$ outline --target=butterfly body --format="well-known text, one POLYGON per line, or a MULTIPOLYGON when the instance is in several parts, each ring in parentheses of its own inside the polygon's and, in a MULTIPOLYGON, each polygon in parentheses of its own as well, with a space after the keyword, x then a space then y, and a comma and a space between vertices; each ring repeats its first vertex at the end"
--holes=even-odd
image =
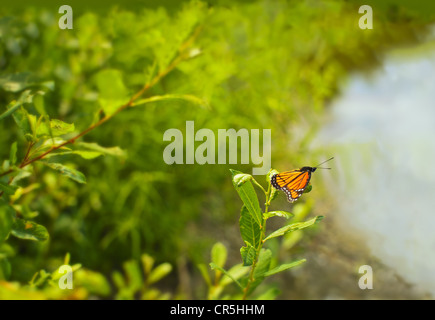
MULTIPOLYGON (((318 166, 312 167, 308 166, 304 166, 304 167, 290 171, 287 171, 276 174, 271 177, 271 183, 273 187, 284 192, 285 192, 289 202, 293 203, 301 196, 306 188, 309 184, 311 178, 311 174, 317 170, 318 166)), ((324 169, 330 169, 328 168, 321 168, 324 169)), ((331 160, 332 158, 328 160, 327 161, 331 160)))

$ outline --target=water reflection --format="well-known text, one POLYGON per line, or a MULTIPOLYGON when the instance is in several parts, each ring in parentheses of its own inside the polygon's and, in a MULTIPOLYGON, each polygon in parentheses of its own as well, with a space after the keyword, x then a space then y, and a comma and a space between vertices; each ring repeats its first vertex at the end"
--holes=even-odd
POLYGON ((316 143, 327 147, 336 158, 336 172, 331 183, 337 203, 340 220, 347 226, 364 234, 371 252, 408 281, 435 295, 435 275, 432 270, 435 265, 435 85, 435 49, 422 55, 404 58, 400 55, 394 54, 389 57, 379 71, 370 78, 358 75, 354 76, 331 110, 331 118, 318 135, 316 143))

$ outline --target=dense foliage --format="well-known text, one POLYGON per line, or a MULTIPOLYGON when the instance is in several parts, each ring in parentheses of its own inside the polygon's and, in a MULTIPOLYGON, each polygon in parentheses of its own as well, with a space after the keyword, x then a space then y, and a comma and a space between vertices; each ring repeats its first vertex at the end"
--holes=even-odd
MULTIPOLYGON (((373 31, 358 29, 358 4, 347 1, 319 1, 186 2, 175 6, 131 9, 120 5, 97 11, 74 7, 74 29, 59 30, 57 7, 0 8, 0 31, 0 191, 0 280, 0 297, 56 298, 63 297, 84 299, 90 297, 143 298, 206 297, 204 284, 193 290, 185 278, 199 279, 205 268, 195 266, 208 263, 210 249, 217 240, 236 252, 243 242, 239 234, 234 235, 234 226, 238 225, 241 202, 233 188, 230 169, 250 172, 253 165, 166 165, 161 156, 168 142, 162 140, 165 130, 175 128, 185 131, 186 120, 194 120, 196 128, 272 129, 272 162, 274 168, 287 169, 316 162, 331 154, 310 148, 311 137, 321 121, 327 102, 338 93, 340 84, 351 70, 369 70, 382 59, 382 53, 390 47, 417 41, 428 31, 431 18, 393 4, 379 7, 373 31), (58 279, 56 269, 69 261, 75 268, 75 290, 64 292, 49 285, 58 279), (169 294, 163 294, 153 286, 167 275, 161 286, 169 294)), ((302 199, 296 211, 309 215, 313 204, 302 199)), ((281 208, 287 204, 282 197, 281 208)))

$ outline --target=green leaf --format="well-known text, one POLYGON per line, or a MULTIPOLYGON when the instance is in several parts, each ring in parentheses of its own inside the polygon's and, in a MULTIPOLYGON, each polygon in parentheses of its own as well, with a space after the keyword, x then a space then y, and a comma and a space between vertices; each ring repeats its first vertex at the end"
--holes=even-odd
POLYGON ((10 165, 13 166, 16 164, 17 158, 16 153, 17 155, 17 142, 13 142, 13 145, 12 143, 10 151, 10 155, 9 162, 10 160, 10 165))
POLYGON ((12 229, 15 217, 15 213, 12 208, 8 205, 4 204, 0 204, 0 243, 6 239, 12 229))
POLYGON ((261 230, 260 226, 253 218, 245 206, 242 206, 241 215, 240 214, 239 225, 241 234, 243 241, 251 244, 254 248, 258 248, 260 242, 261 234, 261 230))
POLYGON ((126 152, 120 148, 118 147, 103 147, 95 143, 77 142, 79 143, 76 143, 77 147, 83 148, 86 149, 93 151, 99 152, 102 154, 104 154, 119 157, 126 157, 126 152))
POLYGON ((245 242, 246 246, 241 248, 240 251, 243 263, 243 266, 251 266, 254 262, 256 258, 256 248, 255 248, 249 243, 245 242))
MULTIPOLYGON (((12 206, 16 211, 16 212, 20 213, 20 215, 26 219, 30 219, 34 218, 39 215, 39 212, 35 211, 31 211, 31 210, 27 204, 17 205, 19 204, 13 204, 12 206)), ((16 193, 20 193, 21 190, 23 190, 21 187, 18 192, 16 193)), ((14 202, 16 198, 16 196, 18 194, 15 194, 14 197, 14 202)))
POLYGON ((102 153, 96 151, 78 150, 74 150, 72 151, 68 151, 53 153, 48 154, 43 158, 48 159, 54 157, 60 156, 73 155, 78 155, 82 157, 83 159, 87 159, 87 160, 96 158, 102 155, 102 153))
POLYGON ((257 278, 265 275, 265 274, 269 269, 271 259, 272 255, 272 251, 269 249, 261 249, 256 266, 255 270, 254 271, 254 278, 257 278))
POLYGON ((42 92, 31 93, 31 90, 25 90, 20 96, 17 102, 13 101, 8 106, 8 110, 1 115, 0 116, 0 120, 12 114, 14 120, 22 131, 28 141, 33 141, 34 132, 36 128, 36 116, 28 113, 26 109, 22 106, 27 103, 33 103, 34 98, 40 95, 42 92))
POLYGON ((22 239, 38 241, 44 241, 48 239, 49 235, 47 229, 43 226, 36 223, 35 222, 17 218, 14 223, 12 229, 11 234, 18 238, 22 239))
MULTIPOLYGON (((272 176, 279 173, 278 171, 274 169, 270 169, 270 170, 266 176, 266 179, 269 185, 271 185, 271 180, 272 176)), ((278 190, 272 186, 271 186, 270 201, 272 201, 276 198, 278 194, 278 190)))
POLYGON ((235 186, 239 187, 248 181, 249 181, 253 179, 252 175, 248 174, 240 173, 238 173, 233 176, 233 182, 237 185, 235 186))
POLYGON ((147 279, 147 283, 150 284, 154 283, 158 281, 164 277, 172 271, 172 267, 171 264, 167 263, 163 263, 159 265, 151 271, 147 279))
POLYGON ((33 86, 37 84, 36 80, 32 73, 28 72, 21 72, 23 73, 8 74, 0 76, 0 88, 1 88, 6 91, 13 92, 18 92, 31 86, 33 86))
POLYGON ((21 105, 21 103, 14 100, 7 106, 7 110, 1 114, 0 115, 0 120, 1 120, 14 113, 21 105))
POLYGON ((312 186, 310 183, 305 189, 303 193, 308 193, 312 190, 312 186))
POLYGON ((266 213, 265 214, 264 212, 263 217, 268 219, 268 218, 276 216, 283 217, 287 219, 292 218, 290 217, 295 216, 292 213, 284 211, 271 211, 266 213))
POLYGON ((86 183, 86 179, 84 175, 80 172, 76 170, 63 165, 58 163, 52 163, 43 161, 42 163, 55 170, 60 172, 63 175, 77 182, 82 183, 86 183))
POLYGON ((241 199, 248 210, 250 214, 256 223, 261 226, 262 224, 262 213, 256 193, 252 184, 246 177, 243 173, 235 170, 230 170, 232 174, 232 179, 234 187, 238 193, 241 199), (246 182, 240 185, 239 184, 242 180, 246 182))
POLYGON ((94 295, 106 297, 109 296, 112 290, 110 284, 104 275, 97 272, 82 268, 74 272, 74 282, 78 284, 77 287, 84 287, 90 293, 94 295))
POLYGON ((224 267, 227 257, 227 250, 225 246, 222 243, 218 242, 212 247, 211 254, 211 261, 217 265, 221 267, 224 267))
POLYGON ((54 81, 41 81, 33 74, 29 72, 20 72, 22 73, 8 74, 0 76, 0 88, 6 91, 13 92, 18 92, 28 88, 37 86, 43 89, 54 90, 54 81))
POLYGON ((13 247, 5 242, 1 243, 0 244, 0 258, 3 257, 13 257, 16 253, 13 247))
POLYGON ((66 265, 68 264, 69 265, 71 258, 71 256, 69 252, 67 252, 64 258, 64 260, 63 264, 66 265))
POLYGON ((290 263, 284 264, 281 265, 268 271, 264 274, 265 277, 281 272, 299 265, 307 261, 305 260, 307 259, 301 259, 290 263))
POLYGON ((145 275, 149 275, 149 274, 151 271, 155 261, 153 257, 147 254, 143 254, 141 255, 141 259, 143 270, 145 275))
MULTIPOLYGON (((64 272, 59 272, 60 268, 59 266, 59 268, 55 270, 55 271, 51 273, 51 280, 55 281, 57 282, 64 274, 64 272)), ((77 264, 73 265, 72 266, 67 263, 64 262, 63 265, 68 265, 71 267, 73 273, 74 273, 82 267, 81 264, 77 264)))
MULTIPOLYGON (((32 168, 33 167, 29 166, 24 168, 13 167, 14 171, 13 174, 15 175, 10 185, 12 186, 16 186, 18 181, 19 181, 28 177, 31 175, 32 168)), ((17 195, 17 191, 14 195, 16 197, 17 195)), ((18 189, 18 194, 20 191, 20 189, 18 189)), ((17 198, 13 199, 16 200, 17 198)))
POLYGON ((42 94, 39 94, 34 97, 33 101, 35 108, 38 112, 41 115, 46 116, 47 114, 44 103, 44 98, 42 94))
POLYGON ((138 106, 149 103, 154 102, 168 100, 184 100, 192 103, 201 107, 209 109, 210 108, 208 103, 204 100, 195 96, 186 94, 166 94, 168 95, 158 96, 154 96, 136 101, 132 106, 138 106))
POLYGON ((264 241, 268 240, 272 238, 278 237, 290 232, 303 229, 311 226, 323 219, 323 216, 318 216, 314 218, 305 222, 299 222, 291 224, 290 224, 279 229, 272 233, 264 239, 264 241))
POLYGON ((24 135, 27 141, 34 141, 34 131, 36 123, 36 118, 35 116, 30 114, 22 107, 17 110, 17 111, 13 113, 13 116, 14 120, 24 135))
POLYGON ((10 185, 7 184, 0 181, 0 191, 2 191, 6 194, 9 195, 13 195, 18 188, 18 186, 10 185))
MULTIPOLYGON (((50 137, 42 142, 39 146, 35 148, 32 154, 32 158, 34 158, 40 155, 50 149, 54 147, 58 147, 67 141, 63 139, 58 137, 54 137, 52 138, 50 137)), ((58 148, 58 150, 71 150, 71 149, 65 146, 58 148)))
POLYGON ((129 101, 128 91, 124 84, 122 77, 122 73, 118 70, 112 69, 107 69, 99 72, 96 76, 96 83, 99 93, 99 97, 98 99, 101 106, 106 115, 110 115, 114 113, 118 108, 125 104, 129 101))
POLYGON ((118 289, 121 289, 126 287, 125 279, 124 278, 122 274, 118 271, 114 271, 112 274, 112 278, 113 282, 118 289))
POLYGON ((42 123, 37 127, 36 131, 36 135, 39 137, 49 136, 52 137, 58 137, 69 133, 74 132, 75 128, 74 124, 69 124, 57 119, 53 119, 49 121, 49 127, 47 122, 42 123))
POLYGON ((228 277, 235 283, 238 285, 241 290, 245 289, 243 287, 237 279, 233 277, 234 276, 221 267, 212 262, 211 261, 210 266, 212 270, 216 269, 220 271, 228 277))

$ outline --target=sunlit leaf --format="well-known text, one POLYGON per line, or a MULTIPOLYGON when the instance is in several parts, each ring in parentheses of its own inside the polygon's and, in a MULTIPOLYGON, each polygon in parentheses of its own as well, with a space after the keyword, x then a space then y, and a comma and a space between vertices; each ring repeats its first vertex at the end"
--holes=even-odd
POLYGON ((211 252, 211 261, 215 263, 217 265, 221 267, 224 267, 227 257, 227 250, 225 246, 222 243, 218 242, 212 247, 211 252))
POLYGON ((21 72, 23 73, 8 74, 0 76, 0 86, 3 90, 13 92, 17 92, 37 84, 35 77, 32 73, 28 72, 21 72))
POLYGON ((252 184, 249 180, 245 181, 245 182, 239 186, 241 179, 245 179, 241 172, 234 170, 230 170, 232 174, 232 179, 234 187, 238 193, 245 206, 252 217, 257 224, 261 226, 262 222, 262 214, 257 195, 252 184))
POLYGON ((163 263, 159 265, 151 271, 147 279, 148 284, 151 284, 156 282, 160 280, 172 271, 172 267, 171 264, 167 263, 163 263))
POLYGON ((110 115, 120 107, 129 101, 129 97, 127 89, 122 78, 122 72, 118 70, 111 69, 107 69, 99 72, 96 76, 96 83, 99 93, 99 97, 98 99, 102 108, 107 115, 110 115))
POLYGON ((58 157, 72 155, 78 155, 87 160, 96 158, 102 155, 102 153, 96 151, 78 150, 75 150, 71 151, 66 151, 48 154, 43 158, 48 159, 55 157, 58 157))
POLYGON ((94 295, 105 297, 110 295, 111 291, 111 287, 109 282, 103 274, 93 271, 86 269, 82 268, 74 272, 74 280, 75 284, 86 289, 90 293, 94 295))
POLYGON ((301 259, 290 263, 284 264, 281 265, 268 271, 263 275, 266 276, 266 277, 272 275, 286 270, 297 266, 307 261, 305 260, 307 259, 301 259))
POLYGON ((154 96, 136 101, 132 106, 140 106, 148 103, 160 101, 171 100, 184 100, 189 102, 200 107, 206 108, 210 108, 208 103, 204 100, 195 96, 191 95, 183 94, 166 94, 168 95, 160 96, 154 96))
POLYGON ((281 217, 288 219, 290 219, 293 215, 292 213, 284 211, 270 211, 268 212, 263 214, 263 217, 268 218, 276 216, 281 217))
POLYGON ((272 238, 278 237, 290 232, 303 229, 311 226, 323 219, 323 216, 318 216, 305 222, 299 222, 290 224, 279 229, 272 233, 264 239, 264 241, 268 240, 272 238))
POLYGON ((74 169, 58 163, 52 163, 43 161, 42 163, 43 163, 49 167, 59 172, 63 175, 77 182, 82 183, 86 183, 86 178, 83 173, 80 172, 74 169))
POLYGON ((141 259, 142 265, 144 272, 145 275, 149 275, 149 274, 151 271, 155 261, 154 258, 147 254, 143 254, 142 256, 141 254, 141 259))
POLYGON ((53 119, 49 121, 49 125, 48 127, 48 123, 44 122, 39 125, 36 132, 37 136, 41 137, 46 136, 50 136, 56 137, 64 135, 72 132, 76 129, 75 128, 74 124, 69 124, 57 119, 53 119))
POLYGON ((35 108, 38 112, 39 114, 44 116, 48 114, 47 113, 45 109, 44 98, 42 94, 39 94, 34 97, 33 101, 35 108))
POLYGON ((118 147, 103 147, 95 143, 78 142, 76 145, 77 147, 87 149, 93 151, 99 152, 103 154, 120 157, 126 157, 126 152, 120 148, 118 147))
POLYGON ((128 285, 131 289, 133 291, 139 290, 142 285, 143 281, 143 277, 141 271, 138 261, 134 260, 130 260, 125 262, 124 261, 123 268, 126 274, 128 281, 128 285))

